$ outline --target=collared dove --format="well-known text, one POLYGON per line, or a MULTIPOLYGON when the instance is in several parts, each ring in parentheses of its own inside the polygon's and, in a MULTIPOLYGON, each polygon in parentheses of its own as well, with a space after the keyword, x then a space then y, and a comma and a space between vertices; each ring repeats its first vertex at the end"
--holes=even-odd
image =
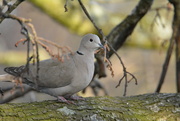
MULTIPOLYGON (((69 99, 78 99, 81 97, 75 96, 74 95, 74 94, 82 90, 86 87, 88 86, 92 79, 94 72, 94 53, 98 48, 103 47, 98 36, 93 34, 87 34, 82 38, 78 51, 77 51, 73 54, 69 54, 69 58, 65 58, 64 62, 61 62, 56 59, 51 59, 40 61, 39 66, 40 70, 39 71, 39 77, 37 81, 33 81, 35 80, 36 71, 36 67, 32 65, 29 66, 29 74, 27 74, 27 72, 22 73, 20 76, 22 80, 22 82, 34 87, 36 86, 38 87, 38 91, 49 94, 49 95, 57 97, 59 101, 68 103, 72 101, 66 100, 69 99)), ((22 67, 9 67, 4 70, 9 74, 0 75, 0 79, 1 81, 6 80, 14 80, 12 79, 16 77, 13 75, 19 75, 18 73, 25 67, 21 66, 22 67)))

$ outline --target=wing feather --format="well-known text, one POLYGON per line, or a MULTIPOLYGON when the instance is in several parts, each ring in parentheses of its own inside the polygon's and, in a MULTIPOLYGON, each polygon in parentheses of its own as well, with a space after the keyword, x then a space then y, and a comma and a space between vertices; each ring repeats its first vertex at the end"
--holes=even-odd
MULTIPOLYGON (((59 60, 51 59, 45 60, 40 62, 39 79, 37 81, 38 86, 42 87, 53 88, 61 87, 69 85, 72 81, 74 76, 75 71, 76 68, 74 63, 73 58, 71 55, 69 59, 65 59, 65 61, 63 62, 57 61, 59 60)), ((36 67, 37 66, 30 65, 30 67, 29 76, 26 72, 23 76, 25 78, 31 81, 31 82, 35 83, 36 67)))

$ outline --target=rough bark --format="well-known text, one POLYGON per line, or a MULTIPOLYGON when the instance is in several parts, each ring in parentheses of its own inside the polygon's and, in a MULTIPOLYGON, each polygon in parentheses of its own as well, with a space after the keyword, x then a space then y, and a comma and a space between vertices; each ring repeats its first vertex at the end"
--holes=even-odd
POLYGON ((69 105, 55 101, 48 101, 28 103, 19 103, 15 104, 9 103, 0 105, 0 121, 12 121, 19 120, 17 121, 34 120, 52 120, 50 121, 59 120, 64 120, 62 121, 71 120, 86 120, 95 121, 99 120, 108 121, 116 120, 131 121, 154 121, 152 120, 161 121, 176 121, 180 120, 180 93, 174 94, 160 94, 157 93, 153 94, 147 94, 129 97, 90 97, 83 101, 78 101, 76 105, 69 105))
POLYGON ((180 92, 180 1, 178 0, 170 0, 170 1, 174 6, 174 16, 173 29, 175 32, 173 33, 176 33, 175 37, 172 39, 175 39, 176 43, 176 76, 177 88, 177 92, 180 92))

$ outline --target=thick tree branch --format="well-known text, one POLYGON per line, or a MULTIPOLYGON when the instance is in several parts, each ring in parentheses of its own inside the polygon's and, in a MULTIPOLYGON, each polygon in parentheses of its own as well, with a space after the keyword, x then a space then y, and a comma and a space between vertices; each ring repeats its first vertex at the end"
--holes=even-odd
POLYGON ((16 87, 16 89, 11 89, 10 91, 4 92, 4 95, 2 96, 0 96, 0 104, 6 103, 11 101, 19 97, 21 97, 28 93, 29 92, 33 90, 32 88, 28 86, 24 86, 23 88, 23 92, 22 89, 22 87, 16 87))
POLYGON ((166 121, 178 121, 180 118, 180 94, 160 94, 154 93, 156 94, 148 94, 129 97, 100 97, 88 98, 84 101, 80 101, 76 102, 77 106, 75 105, 71 105, 54 101, 35 102, 31 103, 4 104, 0 105, 0 120, 8 121, 13 120, 59 120, 68 121, 73 120, 78 121, 82 120, 95 121, 101 120, 106 121, 118 120, 127 121, 125 120, 132 121, 161 121, 159 120, 166 121))
MULTIPOLYGON (((146 15, 146 14, 150 8, 153 2, 153 0, 140 0, 139 4, 136 6, 135 10, 133 10, 131 14, 126 17, 121 23, 114 28, 113 29, 109 34, 107 37, 108 42, 112 45, 115 50, 118 50, 124 43, 129 35, 131 35, 131 34, 139 21, 141 20, 144 15, 146 15)), ((113 51, 112 49, 109 53, 110 58, 114 52, 113 51)))

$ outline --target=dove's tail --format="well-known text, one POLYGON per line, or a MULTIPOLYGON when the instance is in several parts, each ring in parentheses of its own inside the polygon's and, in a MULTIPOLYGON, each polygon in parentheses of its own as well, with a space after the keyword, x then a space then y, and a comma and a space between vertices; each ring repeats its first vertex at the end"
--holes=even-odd
POLYGON ((3 74, 5 75, 0 75, 0 82, 7 81, 12 81, 14 78, 15 77, 9 74, 3 74))

